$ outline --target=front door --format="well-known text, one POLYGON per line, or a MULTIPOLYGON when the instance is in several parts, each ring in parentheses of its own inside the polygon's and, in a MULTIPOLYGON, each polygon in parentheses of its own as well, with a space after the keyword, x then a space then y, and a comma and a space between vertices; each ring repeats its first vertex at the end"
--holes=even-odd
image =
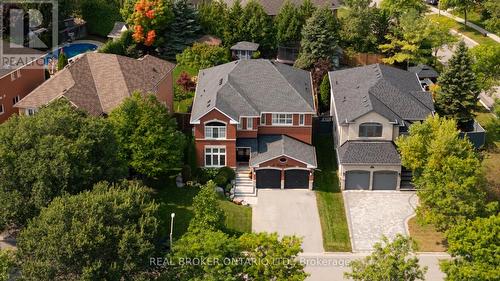
POLYGON ((244 162, 248 163, 250 158, 250 152, 251 152, 250 148, 237 148, 237 162, 244 162))

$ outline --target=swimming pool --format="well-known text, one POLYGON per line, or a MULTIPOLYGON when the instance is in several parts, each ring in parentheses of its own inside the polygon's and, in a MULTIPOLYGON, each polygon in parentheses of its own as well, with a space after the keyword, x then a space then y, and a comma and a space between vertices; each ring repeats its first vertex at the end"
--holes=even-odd
POLYGON ((84 53, 97 50, 98 46, 94 44, 88 43, 71 43, 65 45, 54 51, 47 54, 45 58, 45 64, 48 64, 49 60, 53 58, 57 58, 62 50, 68 59, 78 55, 84 53))

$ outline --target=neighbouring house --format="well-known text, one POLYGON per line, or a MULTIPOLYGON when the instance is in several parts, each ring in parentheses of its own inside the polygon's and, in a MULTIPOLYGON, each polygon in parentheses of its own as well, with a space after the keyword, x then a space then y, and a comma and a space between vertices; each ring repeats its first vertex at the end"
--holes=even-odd
POLYGON ((172 71, 175 65, 167 61, 149 55, 136 59, 112 54, 96 53, 86 53, 57 73, 51 78, 35 89, 18 103, 16 105, 20 112, 31 116, 42 106, 58 98, 66 98, 76 107, 80 108, 95 116, 106 116, 126 98, 136 91, 153 94, 172 112, 173 100, 173 82, 172 71))
POLYGON ((422 87, 426 90, 429 90, 429 87, 434 84, 437 80, 439 76, 439 74, 433 67, 423 64, 419 64, 419 65, 411 67, 408 68, 408 71, 416 74, 421 83, 422 87))
MULTIPOLYGON (((272 16, 276 16, 279 12, 286 0, 256 0, 261 4, 268 15, 272 16)), ((335 14, 342 4, 342 0, 312 0, 313 6, 320 7, 325 6, 330 7, 335 14)), ((305 0, 288 0, 297 6, 300 6, 305 0)), ((223 0, 230 8, 234 4, 236 0, 223 0)), ((241 5, 244 6, 252 0, 241 0, 241 5)))
POLYGON ((398 190, 412 187, 411 182, 411 172, 402 168, 400 156, 394 143, 395 139, 402 134, 406 134, 410 125, 414 122, 424 120, 435 111, 431 94, 423 90, 417 77, 414 73, 381 64, 375 64, 366 66, 330 72, 329 76, 331 87, 331 115, 333 119, 334 144, 337 152, 338 172, 342 190, 398 190))
POLYGON ((254 54, 258 49, 259 48, 259 44, 252 42, 242 41, 237 43, 233 46, 230 49, 232 53, 233 58, 240 60, 247 59, 252 59, 252 58, 254 54))
POLYGON ((310 72, 262 59, 255 60, 239 60, 200 71, 198 75, 199 80, 195 95, 190 123, 194 126, 194 132, 198 166, 207 168, 228 166, 237 170, 236 188, 235 192, 236 196, 255 196, 258 188, 312 188, 314 170, 317 166, 315 149, 312 145, 312 120, 316 113, 313 97, 310 72))
POLYGON ((122 35, 122 34, 128 30, 128 27, 126 23, 124 22, 115 22, 114 25, 113 29, 111 31, 108 35, 107 37, 112 39, 115 40, 119 39, 122 35))
POLYGON ((39 51, 19 46, 9 47, 8 41, 2 41, 2 64, 0 67, 0 123, 5 122, 9 117, 19 112, 14 106, 34 89, 40 85, 45 81, 45 75, 43 53, 39 51))

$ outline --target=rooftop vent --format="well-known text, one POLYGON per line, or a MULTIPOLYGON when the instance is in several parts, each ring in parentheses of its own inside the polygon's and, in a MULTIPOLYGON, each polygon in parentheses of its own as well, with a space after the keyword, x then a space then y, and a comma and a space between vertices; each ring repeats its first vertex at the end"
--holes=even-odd
POLYGON ((153 72, 159 73, 158 72, 158 71, 154 66, 153 68, 153 72))
POLYGON ((219 81, 219 85, 222 85, 223 81, 223 79, 222 77, 219 81))

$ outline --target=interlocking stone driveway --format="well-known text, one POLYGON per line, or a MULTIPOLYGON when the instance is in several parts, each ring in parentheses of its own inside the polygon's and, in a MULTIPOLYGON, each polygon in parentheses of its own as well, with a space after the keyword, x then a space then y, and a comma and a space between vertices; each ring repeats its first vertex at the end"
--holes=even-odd
POLYGON ((418 203, 418 198, 414 192, 382 191, 347 191, 343 193, 353 249, 356 252, 372 250, 374 243, 378 242, 383 235, 393 239, 397 233, 407 234, 406 219, 414 214, 414 209, 418 203))
POLYGON ((304 237, 302 246, 305 253, 323 253, 322 234, 316 200, 315 192, 307 190, 258 190, 258 201, 257 205, 253 206, 252 223, 253 232, 276 232, 280 235, 295 235, 304 237))

